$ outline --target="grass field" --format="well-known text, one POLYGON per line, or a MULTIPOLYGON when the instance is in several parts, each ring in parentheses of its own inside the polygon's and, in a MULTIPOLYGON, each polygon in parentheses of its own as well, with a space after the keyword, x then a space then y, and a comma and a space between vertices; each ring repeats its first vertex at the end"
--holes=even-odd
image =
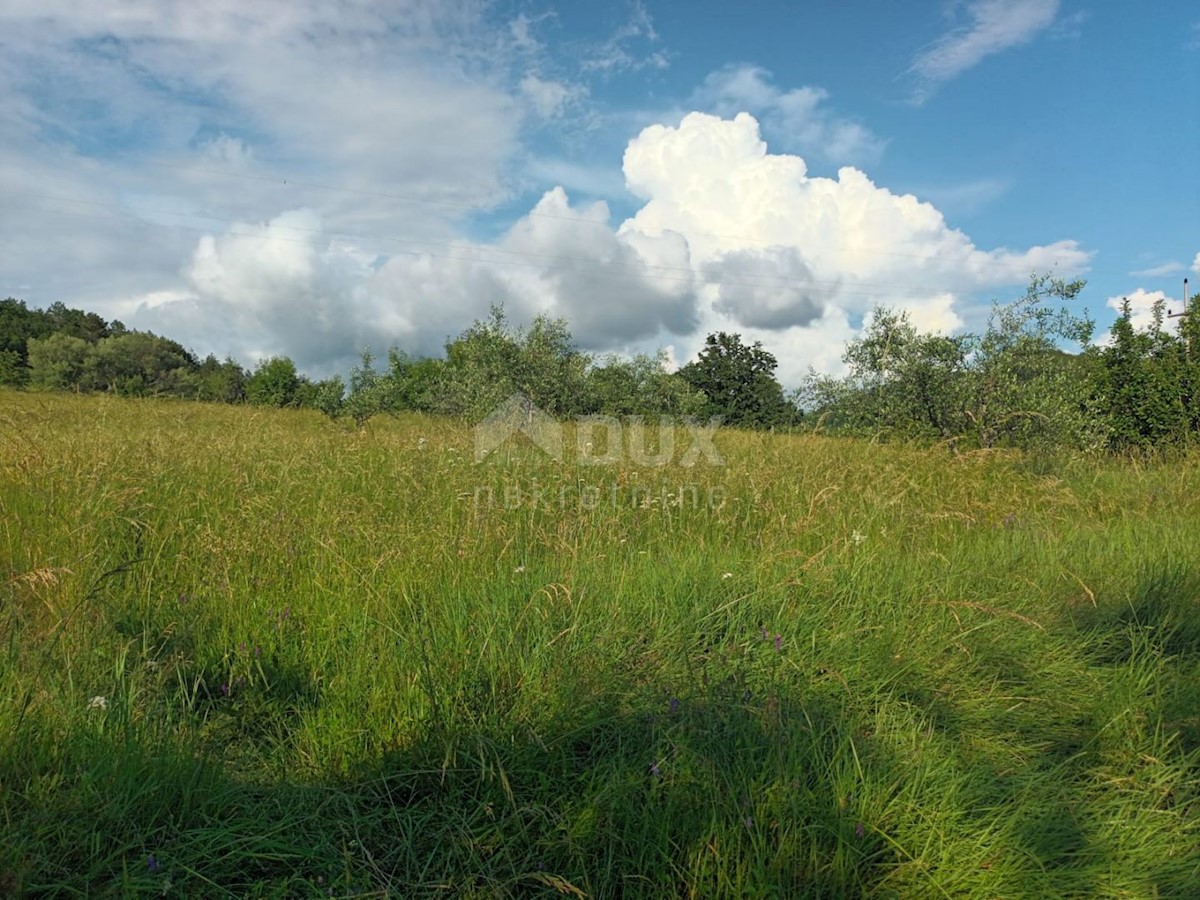
POLYGON ((715 439, 726 464, 648 468, 559 464, 531 449, 476 464, 470 428, 420 417, 374 420, 363 433, 304 412, 3 392, 0 403, 0 892, 201 896, 1188 897, 1200 883, 1200 455, 1157 464, 946 452, 823 437, 720 432, 715 439))

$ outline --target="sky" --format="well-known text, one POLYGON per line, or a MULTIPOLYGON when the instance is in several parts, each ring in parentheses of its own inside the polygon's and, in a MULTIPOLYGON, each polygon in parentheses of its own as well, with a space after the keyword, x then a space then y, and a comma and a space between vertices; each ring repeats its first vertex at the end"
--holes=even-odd
POLYGON ((597 354, 666 350, 673 365, 692 359, 710 331, 736 331, 775 354, 784 385, 797 385, 808 371, 839 373, 844 344, 861 332, 875 304, 905 309, 919 327, 950 333, 983 328, 992 301, 1019 297, 1034 272, 1089 282, 1076 305, 1106 331, 1125 295, 1143 320, 1158 298, 1177 311, 1185 276, 1200 290, 1200 9, 1194 0, 869 0, 632 2, 241 0, 0 0, 0 293, 42 307, 59 300, 245 363, 285 354, 314 377, 346 370, 365 347, 438 356, 447 341, 499 303, 517 325, 541 314, 568 319, 578 345, 597 354))

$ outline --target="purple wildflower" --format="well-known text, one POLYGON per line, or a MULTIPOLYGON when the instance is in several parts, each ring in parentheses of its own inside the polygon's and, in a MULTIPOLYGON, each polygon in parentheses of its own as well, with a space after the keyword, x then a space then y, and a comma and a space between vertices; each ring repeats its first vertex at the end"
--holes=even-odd
POLYGON ((671 714, 677 713, 679 708, 680 702, 677 698, 671 698, 669 702, 669 710, 671 714))
POLYGON ((774 640, 775 649, 781 652, 782 648, 782 634, 776 634, 774 640))
POLYGON ((856 837, 863 838, 865 834, 865 828, 863 822, 859 822, 856 824, 855 831, 856 837))
POLYGON ((224 682, 226 683, 222 683, 221 688, 222 693, 226 696, 230 696, 230 686, 228 682, 224 682))
POLYGON ((159 862, 154 854, 150 854, 147 859, 147 868, 150 873, 156 873, 159 869, 159 862))

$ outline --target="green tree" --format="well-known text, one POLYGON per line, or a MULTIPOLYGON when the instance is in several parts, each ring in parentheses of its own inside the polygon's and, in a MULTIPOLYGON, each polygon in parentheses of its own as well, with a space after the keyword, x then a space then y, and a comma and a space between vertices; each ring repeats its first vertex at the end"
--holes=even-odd
POLYGON ((596 412, 614 416, 649 415, 699 416, 707 404, 707 398, 679 374, 666 371, 666 352, 661 350, 655 355, 638 354, 627 360, 611 354, 596 362, 587 373, 588 412, 596 412))
POLYGON ((175 341, 146 332, 133 331, 101 338, 91 348, 87 356, 79 386, 85 391, 108 391, 127 396, 142 396, 154 394, 194 396, 196 382, 190 377, 199 366, 192 354, 175 341))
POLYGON ((77 390, 84 375, 91 346, 86 340, 60 332, 38 339, 30 339, 27 344, 30 381, 33 386, 53 390, 77 390))
POLYGON ((575 414, 584 410, 586 404, 587 370, 591 359, 575 347, 566 321, 539 316, 526 328, 515 328, 508 322, 502 307, 493 306, 489 319, 476 322, 457 338, 447 344, 447 360, 433 392, 433 408, 440 413, 478 419, 515 392, 522 392, 543 411, 556 416, 575 414))
POLYGON ((20 354, 14 350, 0 350, 0 386, 22 387, 29 383, 29 368, 23 361, 20 354))
POLYGON ((832 423, 858 431, 885 431, 906 437, 948 438, 960 433, 965 427, 960 391, 967 369, 968 339, 918 332, 905 312, 876 307, 863 336, 849 343, 843 357, 850 371, 846 381, 818 380, 809 390, 808 402, 834 416, 832 423))
POLYGON ((245 399, 247 374, 241 365, 231 358, 221 361, 214 355, 210 354, 200 364, 192 376, 196 399, 213 402, 236 403, 245 399))
POLYGON ((374 359, 370 350, 364 349, 361 354, 359 365, 351 369, 349 389, 341 410, 352 417, 357 427, 362 428, 370 418, 383 412, 390 411, 388 401, 388 384, 386 379, 374 369, 374 359))
POLYGON ((700 352, 698 360, 681 368, 679 374, 693 388, 703 393, 707 399, 704 414, 708 416, 720 416, 725 424, 740 427, 769 427, 792 423, 796 417, 796 410, 785 398, 782 388, 774 375, 777 364, 775 357, 763 348, 760 341, 748 346, 743 343, 740 335, 722 332, 708 335, 704 349, 700 352))
POLYGON ((286 407, 294 404, 300 383, 295 365, 289 357, 272 357, 260 362, 246 383, 246 397, 249 402, 259 405, 279 407, 286 407))

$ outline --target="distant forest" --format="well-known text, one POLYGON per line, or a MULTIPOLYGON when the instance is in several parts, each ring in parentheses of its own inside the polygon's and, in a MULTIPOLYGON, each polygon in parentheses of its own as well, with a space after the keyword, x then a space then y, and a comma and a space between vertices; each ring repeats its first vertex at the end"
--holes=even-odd
POLYGON ((1103 345, 1093 343, 1093 322, 1069 311, 1084 285, 1038 275, 1019 299, 995 307, 983 333, 950 336, 920 332, 903 312, 877 306, 863 334, 845 348, 846 376, 810 375, 799 389, 787 394, 776 378, 777 359, 759 343, 747 344, 738 333, 709 334, 697 360, 669 373, 664 352, 627 358, 587 354, 576 346, 566 320, 539 317, 527 326, 514 326, 498 306, 446 344, 445 358, 415 358, 395 348, 379 361, 366 350, 347 378, 309 379, 285 356, 267 358, 250 371, 233 359, 199 358, 179 342, 55 302, 42 311, 13 298, 0 301, 0 386, 312 409, 362 425, 375 415, 411 411, 477 420, 518 390, 551 415, 663 416, 720 420, 729 427, 814 430, 971 447, 1065 448, 1100 451, 1192 445, 1200 438, 1200 293, 1181 317, 1169 319, 1163 303, 1154 308, 1149 328, 1136 329, 1127 303, 1103 345))

